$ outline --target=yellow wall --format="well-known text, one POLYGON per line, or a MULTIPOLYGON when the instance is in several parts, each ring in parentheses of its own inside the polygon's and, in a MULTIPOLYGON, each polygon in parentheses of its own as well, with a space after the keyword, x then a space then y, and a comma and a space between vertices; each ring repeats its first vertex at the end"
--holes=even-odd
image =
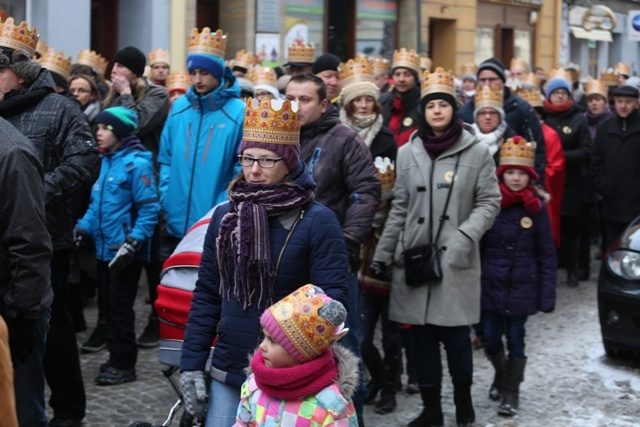
POLYGON ((170 66, 172 71, 177 71, 186 70, 186 61, 188 42, 192 30, 195 26, 195 18, 196 0, 172 0, 170 6, 170 43, 169 47, 170 51, 170 66))
POLYGON ((562 0, 544 0, 542 9, 540 10, 536 29, 535 48, 535 56, 533 65, 541 67, 547 71, 558 66, 560 55, 560 46, 562 11, 562 0))

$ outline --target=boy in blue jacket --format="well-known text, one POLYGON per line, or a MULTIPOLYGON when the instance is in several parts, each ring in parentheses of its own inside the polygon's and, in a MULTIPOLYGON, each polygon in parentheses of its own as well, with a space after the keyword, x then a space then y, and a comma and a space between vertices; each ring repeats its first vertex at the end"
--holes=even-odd
MULTIPOLYGON (((149 261, 149 249, 146 243, 152 235, 158 220, 160 208, 152 163, 152 153, 147 151, 134 133, 137 126, 137 116, 135 112, 124 107, 119 106, 105 109, 96 117, 98 146, 103 155, 100 175, 92 190, 90 207, 73 232, 77 243, 89 237, 93 238, 98 262, 99 291, 98 296, 99 318, 106 322, 106 341, 110 355, 108 361, 101 365, 99 374, 94 381, 99 385, 115 385, 136 380, 135 366, 137 357, 134 304, 143 261, 149 261)), ((105 326, 99 323, 98 328, 105 326)))
POLYGON ((502 400, 498 410, 499 415, 512 416, 517 414, 519 403, 519 387, 523 379, 527 359, 525 353, 525 324, 528 317, 540 311, 548 313, 554 310, 556 301, 556 281, 557 271, 556 254, 547 211, 532 184, 539 177, 534 168, 536 148, 534 143, 527 142, 519 135, 502 143, 500 151, 500 162, 497 172, 502 197, 501 209, 492 227, 483 237, 480 244, 481 256, 481 318, 485 351, 495 370, 494 380, 489 393, 491 400, 502 400), (508 357, 504 354, 503 335, 505 335, 508 357))

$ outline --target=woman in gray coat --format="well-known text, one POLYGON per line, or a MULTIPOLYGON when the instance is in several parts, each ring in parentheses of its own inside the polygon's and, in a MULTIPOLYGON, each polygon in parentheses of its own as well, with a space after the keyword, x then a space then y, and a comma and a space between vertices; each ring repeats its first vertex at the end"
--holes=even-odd
POLYGON ((472 352, 468 326, 480 320, 480 269, 479 242, 483 234, 491 227, 500 207, 500 194, 493 161, 486 145, 479 144, 471 129, 456 117, 455 91, 452 77, 439 67, 433 73, 425 72, 422 82, 421 121, 417 131, 398 152, 394 197, 387 222, 373 259, 372 268, 378 275, 392 275, 389 315, 393 321, 410 324, 417 350, 421 353, 418 376, 424 409, 409 427, 443 426, 443 418, 440 400, 442 373, 440 342, 444 344, 453 384, 457 426, 472 426, 475 420, 470 390, 472 381, 472 352), (402 251, 429 243, 431 231, 434 241, 442 217, 442 230, 436 243, 439 250, 443 278, 418 287, 407 286, 402 251), (449 190, 452 195, 445 215, 444 208, 449 190))

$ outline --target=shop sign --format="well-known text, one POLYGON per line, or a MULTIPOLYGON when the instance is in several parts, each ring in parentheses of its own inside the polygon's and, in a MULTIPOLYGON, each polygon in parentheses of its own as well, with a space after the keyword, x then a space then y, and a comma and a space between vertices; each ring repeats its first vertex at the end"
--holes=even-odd
POLYGON ((358 0, 357 5, 357 18, 359 19, 381 21, 397 21, 397 0, 358 0))
POLYGON ((290 16, 293 15, 297 16, 320 15, 324 15, 324 0, 286 0, 286 14, 290 16))
POLYGON ((617 23, 615 14, 609 7, 601 5, 594 5, 585 12, 582 19, 582 27, 587 31, 598 30, 602 30, 611 32, 615 28, 617 23))
POLYGON ((640 41, 640 10, 630 10, 628 16, 628 31, 629 39, 633 41, 640 41))

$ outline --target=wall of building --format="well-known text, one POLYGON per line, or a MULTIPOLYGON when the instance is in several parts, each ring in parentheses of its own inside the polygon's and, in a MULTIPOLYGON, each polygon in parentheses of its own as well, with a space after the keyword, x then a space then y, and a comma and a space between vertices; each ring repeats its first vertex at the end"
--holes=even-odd
POLYGON ((235 0, 231 2, 223 2, 220 8, 220 16, 221 28, 228 36, 226 54, 225 59, 233 59, 236 51, 241 49, 253 51, 255 54, 255 24, 256 18, 255 14, 256 8, 256 0, 235 0))
POLYGON ((562 14, 562 0, 544 0, 543 5, 538 14, 536 25, 534 51, 533 66, 539 66, 546 70, 556 67, 560 61, 560 46, 562 14))
POLYGON ((53 48, 56 52, 64 51, 66 55, 72 57, 72 63, 76 60, 78 53, 90 46, 90 40, 91 6, 90 1, 66 0, 32 0, 27 3, 27 21, 30 27, 36 26, 40 33, 40 39, 45 41, 49 48, 53 48), (65 30, 71 25, 73 29, 72 33, 65 30))
POLYGON ((169 0, 128 0, 119 2, 120 7, 119 14, 119 30, 118 47, 121 48, 131 45, 137 47, 147 54, 149 50, 158 48, 169 49, 169 0))

